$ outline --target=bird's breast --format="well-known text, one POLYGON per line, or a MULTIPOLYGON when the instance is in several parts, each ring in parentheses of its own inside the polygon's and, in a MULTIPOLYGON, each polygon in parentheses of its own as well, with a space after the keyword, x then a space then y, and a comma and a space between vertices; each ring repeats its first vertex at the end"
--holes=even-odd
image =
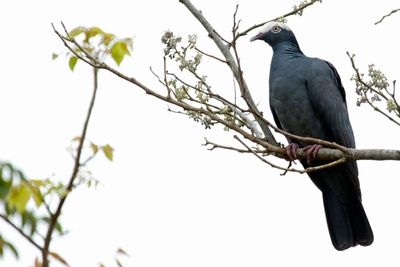
POLYGON ((308 95, 306 79, 300 75, 283 75, 279 77, 274 77, 270 81, 270 104, 272 108, 277 116, 282 129, 296 135, 320 138, 326 138, 325 133, 318 115, 314 109, 308 95))

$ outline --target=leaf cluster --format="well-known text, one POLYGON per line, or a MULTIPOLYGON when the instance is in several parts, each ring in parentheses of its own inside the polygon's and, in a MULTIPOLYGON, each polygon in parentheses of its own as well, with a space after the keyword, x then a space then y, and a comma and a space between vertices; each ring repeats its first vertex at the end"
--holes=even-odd
MULTIPOLYGON (((45 201, 46 197, 55 194, 63 194, 60 192, 65 192, 63 184, 50 182, 50 179, 38 180, 40 179, 27 179, 23 172, 10 163, 6 162, 0 162, 0 213, 2 218, 11 223, 22 233, 32 239, 40 237, 40 225, 45 225, 49 223, 50 219, 50 213, 45 209, 49 207, 45 201)), ((0 234, 0 256, 3 256, 3 249, 8 248, 18 258, 18 253, 16 248, 0 234)), ((57 223, 56 228, 59 234, 64 234, 61 224, 57 223)))
MULTIPOLYGON (((79 40, 80 47, 75 46, 74 51, 76 53, 69 52, 65 55, 68 57, 68 62, 69 68, 73 71, 78 61, 78 58, 76 54, 80 55, 84 54, 82 50, 101 62, 105 60, 110 56, 116 64, 120 65, 124 58, 131 55, 133 41, 132 37, 120 38, 113 34, 102 30, 101 28, 95 26, 91 27, 86 27, 80 26, 69 31, 68 38, 79 40)), ((51 58, 55 59, 59 56, 54 52, 51 58)))

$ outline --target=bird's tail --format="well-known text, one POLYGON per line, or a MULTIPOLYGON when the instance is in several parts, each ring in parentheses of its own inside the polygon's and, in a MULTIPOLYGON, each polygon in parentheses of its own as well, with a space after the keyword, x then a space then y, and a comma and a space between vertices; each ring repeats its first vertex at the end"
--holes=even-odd
POLYGON ((372 244, 374 238, 372 230, 365 212, 362 205, 360 198, 355 197, 346 203, 341 202, 337 196, 333 193, 325 192, 323 194, 323 199, 327 223, 332 243, 337 250, 344 250, 350 247, 358 245, 367 246, 372 244))

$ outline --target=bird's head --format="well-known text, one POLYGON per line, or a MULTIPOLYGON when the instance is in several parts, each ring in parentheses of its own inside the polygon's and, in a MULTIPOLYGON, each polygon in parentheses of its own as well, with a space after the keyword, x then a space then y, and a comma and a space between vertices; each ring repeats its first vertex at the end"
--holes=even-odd
POLYGON ((250 41, 261 40, 267 42, 270 46, 274 48, 276 46, 281 43, 290 43, 295 44, 297 47, 298 45, 296 38, 294 34, 291 30, 286 24, 279 22, 270 22, 266 24, 265 25, 258 34, 251 38, 250 41))

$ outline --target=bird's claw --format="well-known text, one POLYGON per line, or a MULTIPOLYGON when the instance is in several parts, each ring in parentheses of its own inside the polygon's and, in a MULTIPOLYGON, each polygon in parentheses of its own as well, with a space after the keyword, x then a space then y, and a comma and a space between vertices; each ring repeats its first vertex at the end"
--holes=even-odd
POLYGON ((296 151, 298 147, 299 148, 298 144, 294 143, 290 143, 287 147, 286 145, 286 149, 287 159, 289 161, 294 161, 297 159, 297 155, 296 151))
POLYGON ((314 145, 309 145, 305 147, 302 149, 307 155, 307 162, 310 162, 316 158, 316 154, 317 154, 319 150, 322 146, 318 144, 312 144, 314 145))

